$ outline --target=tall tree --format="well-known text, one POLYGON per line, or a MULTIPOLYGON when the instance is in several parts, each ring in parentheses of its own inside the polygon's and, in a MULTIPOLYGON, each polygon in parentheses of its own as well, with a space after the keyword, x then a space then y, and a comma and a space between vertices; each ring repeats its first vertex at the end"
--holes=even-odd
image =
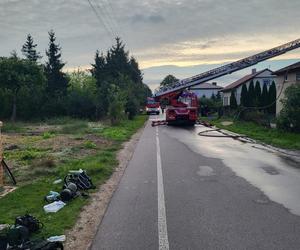
POLYGON ((257 107, 263 106, 262 105, 261 95, 262 95, 260 83, 259 81, 256 81, 255 88, 255 92, 254 105, 257 107))
POLYGON ((19 93, 22 88, 30 88, 31 92, 40 85, 42 85, 44 81, 44 76, 41 67, 32 62, 12 56, 13 57, 7 58, 3 58, 5 57, 0 58, 0 89, 5 90, 9 90, 12 94, 12 107, 11 120, 15 122, 17 115, 17 104, 19 93))
POLYGON ((33 62, 38 62, 36 61, 42 58, 42 57, 39 52, 36 51, 37 44, 35 44, 31 35, 32 34, 28 34, 27 37, 26 41, 22 47, 21 52, 22 50, 23 55, 29 60, 33 62))
POLYGON ((97 81, 97 84, 99 87, 106 78, 106 59, 104 55, 97 50, 95 54, 94 61, 94 63, 90 65, 92 65, 91 74, 95 77, 97 81))
POLYGON ((97 51, 95 57, 95 61, 92 65, 91 73, 96 79, 99 98, 99 115, 105 115, 111 113, 111 100, 112 89, 117 89, 124 95, 125 109, 131 119, 136 114, 138 109, 145 104, 146 97, 151 95, 151 90, 143 82, 143 76, 138 64, 138 63, 134 57, 129 57, 129 52, 125 48, 125 44, 117 36, 116 42, 107 52, 105 56, 97 51))
POLYGON ((247 107, 249 106, 248 93, 247 87, 246 84, 243 84, 241 92, 241 104, 243 107, 247 107))
POLYGON ((60 45, 55 42, 56 40, 55 34, 53 30, 52 30, 48 33, 49 35, 49 47, 47 51, 46 52, 48 59, 45 66, 45 71, 47 79, 47 91, 50 96, 62 96, 66 94, 68 85, 68 79, 65 73, 62 72, 62 70, 65 65, 61 58, 61 49, 60 45))
POLYGON ((166 86, 176 82, 180 80, 175 77, 176 76, 171 75, 167 75, 162 81, 160 84, 160 86, 166 86))
POLYGON ((248 101, 249 107, 251 107, 255 106, 255 92, 254 83, 251 79, 248 89, 248 101))
POLYGON ((233 109, 237 108, 237 103, 235 93, 237 92, 233 89, 231 92, 230 101, 230 107, 233 109))
POLYGON ((261 98, 261 103, 262 105, 260 106, 264 107, 267 106, 268 102, 268 89, 267 84, 264 84, 263 87, 261 98))
POLYGON ((139 66, 138 63, 134 57, 131 57, 130 60, 129 65, 130 63, 130 67, 131 79, 132 81, 138 84, 141 84, 143 80, 143 75, 140 69, 139 70, 139 66))
POLYGON ((276 98, 277 100, 276 87, 275 82, 273 81, 269 89, 268 98, 268 105, 272 105, 269 108, 269 113, 271 114, 275 114, 276 112, 276 98))
POLYGON ((214 102, 216 99, 216 97, 214 93, 212 93, 211 98, 214 102))
POLYGON ((91 72, 94 77, 96 80, 98 100, 97 103, 97 118, 104 116, 107 114, 109 106, 109 94, 108 96, 109 88, 108 75, 109 73, 107 67, 106 59, 102 52, 101 55, 97 49, 94 59, 94 64, 92 64, 92 68, 91 72))
MULTIPOLYGON (((110 78, 114 78, 115 79, 121 75, 128 75, 130 71, 129 56, 129 52, 125 50, 125 45, 122 41, 121 38, 117 37, 116 40, 116 44, 112 46, 112 48, 107 52, 106 63, 107 61, 107 66, 110 78)), ((122 88, 124 86, 118 86, 122 88)))

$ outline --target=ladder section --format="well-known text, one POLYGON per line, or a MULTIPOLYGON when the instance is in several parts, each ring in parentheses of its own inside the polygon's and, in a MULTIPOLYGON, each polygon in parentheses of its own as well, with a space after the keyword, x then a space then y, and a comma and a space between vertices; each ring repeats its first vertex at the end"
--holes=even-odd
POLYGON ((254 65, 258 63, 266 60, 283 54, 289 51, 296 49, 300 47, 300 39, 298 39, 279 46, 254 55, 225 65, 205 72, 192 77, 183 79, 173 83, 167 86, 161 87, 156 90, 154 94, 155 97, 160 97, 173 92, 182 90, 192 86, 212 80, 220 77, 240 70, 254 65))

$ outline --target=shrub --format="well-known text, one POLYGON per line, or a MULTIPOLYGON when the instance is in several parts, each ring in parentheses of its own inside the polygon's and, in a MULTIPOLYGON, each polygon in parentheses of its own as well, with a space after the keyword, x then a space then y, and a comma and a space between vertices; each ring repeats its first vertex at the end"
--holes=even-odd
POLYGON ((296 84, 291 86, 286 89, 285 93, 285 97, 282 101, 283 105, 283 107, 277 120, 277 126, 282 129, 287 130, 298 132, 300 132, 300 85, 296 84))
POLYGON ((241 118, 245 121, 253 122, 260 125, 267 126, 269 127, 269 120, 265 113, 258 111, 246 111, 246 110, 241 113, 241 118))
POLYGON ((55 134, 51 132, 44 132, 42 136, 44 140, 45 138, 45 140, 48 139, 49 139, 55 136, 55 134))
POLYGON ((84 144, 84 148, 89 149, 93 149, 97 148, 97 146, 94 142, 90 141, 85 141, 84 144))
POLYGON ((128 115, 128 119, 130 120, 134 120, 132 119, 137 115, 138 111, 138 107, 139 107, 137 100, 134 97, 130 96, 132 97, 128 97, 128 99, 125 105, 125 111, 128 115))

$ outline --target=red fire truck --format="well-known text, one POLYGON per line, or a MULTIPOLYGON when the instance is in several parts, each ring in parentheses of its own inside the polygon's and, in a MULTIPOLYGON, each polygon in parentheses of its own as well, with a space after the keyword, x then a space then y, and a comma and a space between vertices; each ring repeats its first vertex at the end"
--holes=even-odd
POLYGON ((168 100, 167 101, 168 105, 166 107, 166 121, 169 125, 174 124, 180 124, 193 125, 196 123, 198 116, 198 102, 196 94, 192 92, 184 90, 185 91, 173 92, 163 97, 168 100))
POLYGON ((166 107, 166 118, 165 122, 168 124, 173 124, 185 122, 189 124, 193 124, 196 122, 198 114, 198 103, 196 95, 186 90, 193 86, 221 77, 251 66, 268 59, 278 56, 295 49, 300 48, 300 39, 298 39, 279 46, 245 58, 202 73, 182 80, 180 80, 166 86, 162 86, 157 89, 154 94, 154 101, 163 103, 166 99, 168 104, 166 107))
POLYGON ((148 97, 147 100, 145 109, 147 114, 149 115, 152 114, 156 114, 156 115, 160 114, 160 103, 156 101, 155 100, 154 98, 150 97, 148 97))

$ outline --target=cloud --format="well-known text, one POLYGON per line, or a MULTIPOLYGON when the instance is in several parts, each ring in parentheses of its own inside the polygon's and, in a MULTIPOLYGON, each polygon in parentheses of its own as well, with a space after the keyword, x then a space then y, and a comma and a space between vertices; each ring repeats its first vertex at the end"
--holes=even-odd
MULTIPOLYGON (((63 49, 63 59, 68 62, 68 68, 91 64, 96 48, 105 51, 110 47, 113 41, 113 36, 118 35, 122 37, 131 53, 135 56, 143 68, 162 65, 191 65, 219 63, 237 59, 300 37, 299 25, 300 21, 299 11, 300 7, 300 0, 289 0, 282 3, 282 0, 251 0, 247 1, 233 0, 144 0, 137 1, 127 0, 110 1, 106 0, 91 0, 99 14, 98 20, 87 1, 79 0, 49 0, 45 1, 37 0, 2 0, 0 4, 0 23, 1 37, 0 56, 8 55, 14 49, 19 51, 28 33, 31 33, 38 44, 38 50, 44 52, 48 44, 48 31, 53 28, 56 33, 57 39, 63 49)), ((299 51, 287 54, 287 57, 294 58, 299 56, 299 51)), ((146 80, 149 75, 145 74, 146 80)))
POLYGON ((144 23, 153 23, 153 24, 157 23, 157 24, 165 21, 164 17, 163 17, 159 15, 150 15, 148 16, 146 15, 137 14, 131 17, 130 16, 131 23, 135 24, 144 23))

